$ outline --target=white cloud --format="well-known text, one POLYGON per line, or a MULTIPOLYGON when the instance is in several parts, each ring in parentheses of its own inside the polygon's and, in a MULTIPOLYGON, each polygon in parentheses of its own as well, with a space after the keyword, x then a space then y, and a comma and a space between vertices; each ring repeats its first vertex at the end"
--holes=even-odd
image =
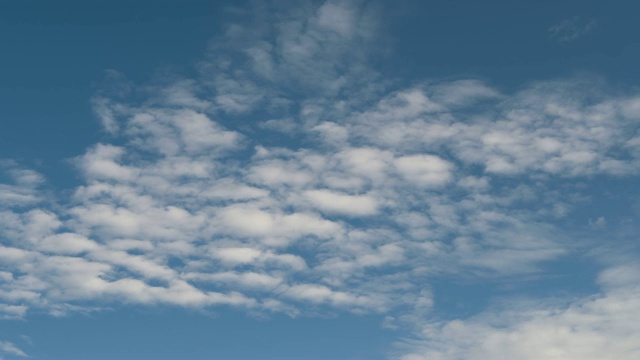
POLYGON ((297 164, 291 163, 281 160, 270 160, 258 164, 250 169, 250 175, 249 179, 258 184, 272 185, 271 186, 284 184, 301 186, 313 181, 313 174, 307 170, 299 168, 297 164))
POLYGON ((339 307, 348 306, 352 306, 369 308, 377 306, 376 300, 365 296, 360 296, 346 292, 339 291, 335 291, 324 285, 306 284, 301 284, 292 286, 285 290, 285 296, 287 296, 297 300, 306 301, 317 304, 324 303, 329 303, 339 307))
POLYGON ((125 154, 125 149, 111 145, 98 144, 79 159, 79 165, 81 169, 87 177, 92 179, 119 180, 119 181, 132 179, 135 174, 133 170, 118 163, 118 160, 125 154))
MULTIPOLYGON (((22 305, 12 305, 0 304, 0 318, 5 319, 20 319, 24 317, 28 309, 28 306, 22 305)), ((0 298, 5 299, 11 300, 18 299, 20 300, 25 297, 19 295, 25 295, 13 292, 3 292, 0 296, 0 298)))
POLYGON ((44 238, 38 246, 40 250, 57 254, 62 254, 75 255, 87 252, 88 251, 95 250, 100 246, 95 242, 81 235, 73 233, 61 233, 50 236, 44 238))
POLYGON ((215 39, 210 53, 199 63, 197 78, 177 80, 148 90, 145 101, 137 104, 120 95, 95 97, 93 103, 113 141, 96 144, 75 160, 83 183, 57 202, 47 198, 45 177, 8 161, 0 164, 4 173, 0 190, 0 318, 20 318, 35 310, 58 314, 81 309, 88 303, 113 307, 123 303, 176 305, 199 308, 224 304, 256 311, 281 311, 293 316, 323 310, 383 314, 389 326, 423 329, 405 358, 460 359, 557 358, 616 352, 624 359, 637 355, 629 343, 638 329, 622 321, 619 314, 633 318, 638 303, 633 295, 638 270, 629 266, 610 267, 597 278, 605 292, 593 297, 576 300, 569 306, 527 307, 483 312, 466 319, 436 322, 430 313, 441 295, 430 286, 443 276, 478 281, 542 275, 544 266, 566 255, 578 256, 591 244, 573 244, 574 231, 562 221, 594 226, 614 226, 616 219, 598 214, 577 219, 596 180, 604 182, 640 171, 640 139, 636 136, 638 95, 603 94, 596 80, 565 79, 528 84, 513 92, 502 92, 475 78, 425 83, 403 87, 382 80, 368 64, 366 54, 372 43, 372 10, 363 2, 307 2, 275 16, 263 7, 254 8, 256 24, 228 26, 225 39, 215 39))
POLYGON ((617 279, 631 279, 631 269, 609 269, 601 274, 601 280, 611 284, 610 279, 615 285, 601 294, 576 300, 566 305, 532 306, 526 303, 512 304, 509 308, 493 312, 486 312, 467 319, 444 322, 432 322, 424 327, 421 332, 423 340, 406 341, 402 347, 413 348, 412 352, 398 357, 404 360, 435 359, 469 359, 488 360, 511 359, 611 359, 631 360, 637 358, 640 354, 636 339, 640 336, 640 328, 637 315, 640 309, 640 302, 635 294, 638 290, 638 269, 633 270, 633 282, 623 281, 622 285, 617 279))
POLYGON ((251 263, 262 254, 262 251, 256 249, 250 248, 225 248, 217 249, 212 255, 217 258, 226 263, 234 264, 238 264, 251 263))
POLYGON ((217 212, 221 226, 231 233, 251 237, 261 237, 266 243, 277 244, 286 244, 294 238, 307 235, 322 238, 330 237, 338 234, 341 230, 340 224, 322 218, 312 213, 294 213, 288 214, 266 209, 261 209, 254 205, 234 205, 221 209, 217 212))
POLYGON ((94 113, 100 121, 102 126, 106 132, 111 134, 115 134, 119 131, 120 127, 118 123, 117 116, 117 109, 114 109, 112 103, 108 98, 102 97, 95 97, 91 99, 92 109, 94 113))
POLYGON ((0 354, 4 355, 8 354, 9 355, 23 357, 28 357, 28 355, 22 350, 12 343, 7 341, 0 341, 0 354))
POLYGON ((226 130, 212 121, 204 114, 187 108, 178 110, 166 109, 143 109, 129 120, 127 132, 132 138, 132 142, 144 149, 168 156, 174 155, 181 151, 191 155, 206 153, 213 154, 238 147, 241 140, 240 134, 226 130))
POLYGON ((371 147, 363 147, 361 148, 353 148, 344 150, 335 155, 342 165, 340 170, 358 176, 360 176, 371 182, 377 183, 385 180, 394 155, 390 152, 371 147))
MULTIPOLYGON (((485 97, 490 101, 481 104, 481 110, 474 109, 474 113, 467 113, 463 103, 457 100, 449 103, 450 109, 446 111, 439 108, 445 105, 445 98, 432 100, 431 111, 424 110, 423 105, 431 92, 435 93, 448 86, 441 84, 411 89, 403 96, 422 100, 398 101, 399 94, 391 94, 381 100, 375 107, 347 119, 353 124, 352 132, 382 148, 418 152, 440 152, 446 150, 452 152, 457 160, 467 164, 482 164, 487 173, 513 175, 529 172, 543 172, 565 176, 578 176, 597 173, 622 174, 638 171, 638 162, 632 150, 623 146, 629 131, 634 132, 634 122, 628 119, 624 109, 630 101, 628 97, 612 98, 598 91, 599 85, 596 80, 572 79, 534 83, 515 94, 485 97)), ((474 82, 476 86, 487 87, 474 82)))
POLYGON ((348 140, 349 134, 348 129, 343 126, 333 122, 323 122, 312 129, 318 131, 325 142, 331 144, 344 146, 348 140))
POLYGON ((22 168, 14 162, 0 159, 0 176, 7 176, 10 180, 9 184, 0 183, 0 207, 23 206, 31 206, 44 200, 40 193, 41 187, 45 181, 44 176, 33 170, 22 168))
POLYGON ((343 194, 327 190, 307 190, 304 195, 314 206, 325 212, 342 214, 352 216, 362 216, 373 215, 378 212, 378 205, 374 197, 366 195, 353 195, 343 194))

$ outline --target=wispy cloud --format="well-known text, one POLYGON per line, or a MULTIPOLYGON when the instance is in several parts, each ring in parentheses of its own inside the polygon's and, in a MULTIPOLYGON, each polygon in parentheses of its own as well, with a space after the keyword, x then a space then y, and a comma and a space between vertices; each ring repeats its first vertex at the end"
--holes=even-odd
POLYGON ((560 43, 573 41, 584 36, 594 30, 597 25, 597 21, 590 19, 586 19, 575 15, 574 17, 563 20, 552 26, 548 29, 549 35, 552 39, 560 43))
POLYGON ((3 356, 7 355, 12 356, 24 357, 28 357, 28 355, 23 351, 15 345, 13 343, 6 341, 0 341, 0 355, 3 356))

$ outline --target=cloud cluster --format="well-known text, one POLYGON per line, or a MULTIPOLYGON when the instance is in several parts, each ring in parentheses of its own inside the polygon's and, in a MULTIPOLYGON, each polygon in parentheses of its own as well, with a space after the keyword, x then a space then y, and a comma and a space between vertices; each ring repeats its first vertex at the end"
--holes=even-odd
MULTIPOLYGON (((115 304, 166 304, 190 307, 235 306, 254 313, 283 312, 292 316, 327 311, 382 314, 404 326, 418 329, 418 340, 410 345, 406 359, 446 359, 553 358, 612 353, 628 358, 637 352, 630 341, 640 330, 619 314, 639 311, 634 292, 637 273, 613 268, 600 276, 604 284, 615 284, 598 297, 579 300, 567 307, 516 308, 448 322, 430 322, 427 317, 437 295, 428 284, 442 276, 482 279, 547 273, 544 266, 589 245, 576 245, 571 233, 559 225, 575 207, 585 205, 591 179, 637 175, 640 170, 640 138, 637 134, 640 95, 630 92, 612 95, 602 90, 607 86, 595 79, 568 79, 533 83, 508 93, 476 79, 422 82, 404 87, 385 82, 370 63, 375 10, 366 2, 329 1, 319 4, 308 2, 291 9, 257 7, 250 15, 253 24, 229 24, 223 37, 213 41, 210 52, 198 65, 198 76, 140 90, 128 85, 112 96, 97 96, 92 104, 111 140, 96 144, 72 161, 83 181, 66 200, 57 202, 47 194, 43 176, 9 161, 0 163, 6 174, 0 187, 0 317, 19 318, 34 310, 57 315, 115 304)), ((12 344, 0 343, 6 353, 12 344)))
POLYGON ((517 302, 498 311, 487 311, 469 319, 427 324, 421 330, 422 340, 418 339, 404 343, 404 347, 412 350, 399 358, 406 360, 435 359, 478 359, 487 360, 510 359, 635 359, 640 353, 636 339, 640 329, 637 315, 640 308, 640 299, 638 295, 638 268, 634 265, 623 265, 606 269, 599 275, 599 280, 604 289, 602 293, 586 298, 580 298, 568 304, 531 304, 527 302, 517 302))
POLYGON ((398 91, 384 98, 372 109, 360 113, 352 124, 354 134, 385 147, 407 151, 448 151, 458 161, 468 165, 482 165, 486 174, 509 175, 547 173, 559 176, 574 176, 594 174, 635 174, 638 170, 636 135, 638 120, 637 108, 640 101, 637 94, 612 97, 604 92, 606 85, 595 79, 571 79, 535 83, 511 95, 499 95, 484 84, 469 80, 398 91))

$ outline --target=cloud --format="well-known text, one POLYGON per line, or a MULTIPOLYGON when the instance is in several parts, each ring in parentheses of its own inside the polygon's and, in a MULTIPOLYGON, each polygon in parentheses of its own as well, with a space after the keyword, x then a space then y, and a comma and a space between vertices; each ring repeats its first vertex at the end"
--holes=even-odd
POLYGON ((438 323, 434 321, 421 329, 423 340, 414 340, 404 343, 402 347, 413 347, 412 352, 397 357, 404 360, 435 359, 476 359, 481 360, 516 359, 597 359, 612 358, 625 360, 637 358, 640 352, 635 339, 640 331, 637 319, 640 302, 636 294, 638 290, 638 269, 634 267, 608 269, 601 273, 600 278, 606 290, 596 295, 574 300, 566 304, 533 305, 529 302, 510 304, 506 309, 485 312, 471 318, 438 323))
POLYGON ((422 186, 440 186, 445 184, 451 177, 451 171, 452 165, 446 161, 434 155, 421 154, 401 157, 395 160, 395 164, 399 171, 408 181, 413 182, 422 186))
POLYGON ((552 277, 551 269, 567 267, 567 257, 581 257, 595 246, 573 225, 612 226, 622 220, 608 214, 584 215, 603 184, 637 175, 640 170, 640 139, 637 135, 640 95, 632 91, 607 91, 609 85, 597 79, 569 78, 528 83, 513 91, 504 91, 478 79, 415 81, 408 85, 383 79, 370 60, 376 32, 375 10, 365 2, 307 2, 285 9, 269 3, 242 13, 250 21, 229 25, 198 64, 193 78, 174 78, 153 86, 129 84, 112 94, 101 93, 91 101, 109 136, 73 159, 81 181, 71 192, 56 192, 57 200, 47 195, 50 190, 44 176, 10 161, 0 163, 0 317, 17 319, 39 311, 56 315, 130 303, 143 305, 160 304, 198 308, 227 305, 258 313, 313 314, 317 311, 383 315, 388 326, 415 332, 404 358, 476 358, 481 359, 584 356, 582 348, 601 355, 609 350, 630 358, 635 354, 626 341, 639 331, 619 319, 616 311, 627 305, 630 318, 637 305, 633 295, 634 268, 612 266, 597 278, 604 290, 592 297, 571 300, 569 305, 532 306, 520 302, 511 308, 480 310, 474 317, 440 321, 432 312, 442 296, 433 285, 446 279, 463 279, 478 283, 552 277))
POLYGON ((366 195, 348 195, 321 189, 322 190, 308 190, 303 195, 316 207, 325 212, 342 214, 356 216, 361 216, 374 215, 378 211, 376 202, 374 198, 366 195))
POLYGON ((12 343, 7 341, 0 341, 0 355, 7 355, 23 357, 28 357, 28 355, 23 351, 12 343))
MULTIPOLYGON (((430 105, 434 110, 425 111, 421 108, 406 102, 396 102, 397 93, 382 99, 372 110, 364 111, 353 118, 352 129, 364 141, 372 142, 386 149, 401 149, 405 151, 431 151, 435 153, 446 149, 454 153, 457 160, 467 164, 481 164, 487 173, 516 175, 526 172, 543 172, 565 176, 575 176, 598 173, 624 174, 637 171, 638 163, 626 135, 635 131, 635 117, 625 110, 637 94, 613 98, 596 90, 584 90, 583 86, 598 89, 601 85, 596 80, 576 79, 533 83, 524 89, 507 97, 501 96, 469 113, 464 110, 465 106, 446 112, 438 110, 439 104, 430 105)), ((414 98, 420 96, 427 98, 428 89, 411 89, 414 98)), ((436 87, 447 87, 439 83, 436 87)))
MULTIPOLYGON (((334 122, 301 126, 302 134, 318 142, 315 146, 293 149, 263 145, 238 131, 226 129, 198 110, 199 103, 184 103, 179 111, 157 103, 153 108, 122 105, 129 110, 122 126, 123 145, 97 144, 75 160, 84 180, 63 210, 20 209, 20 203, 3 211, 5 244, 3 260, 7 264, 4 290, 5 312, 20 316, 33 307, 54 310, 71 302, 95 300, 172 303, 193 306, 227 303, 250 307, 261 306, 259 292, 276 285, 285 289, 275 294, 281 304, 311 300, 304 289, 318 289, 318 304, 369 311, 392 308, 399 295, 419 304, 420 279, 443 273, 499 276, 539 272, 541 263, 555 260, 570 251, 556 227, 545 222, 567 212, 538 211, 539 207, 567 208, 572 202, 571 194, 546 196, 554 186, 544 182, 512 188, 500 180, 503 175, 524 179, 541 172, 562 178, 598 174, 627 174, 638 171, 634 153, 625 149, 623 131, 635 121, 626 109, 633 96, 620 99, 595 96, 591 103, 581 101, 581 88, 569 81, 537 84, 513 94, 500 94, 473 80, 403 91, 393 91, 367 109, 346 114, 334 122), (469 104, 460 94, 473 98, 481 94, 493 117, 474 117, 462 110, 469 104), (380 268, 395 276, 378 277, 374 288, 365 279, 380 268), (365 216, 376 226, 366 228, 354 220, 365 216), (602 167, 608 161, 618 161, 624 168, 602 167), (388 123, 393 123, 397 137, 389 137, 388 123), (331 135, 317 138, 319 128, 331 135), (448 148, 448 160, 437 154, 448 148), (623 150, 622 156, 606 149, 623 150)), ((25 169, 11 190, 33 193, 43 180, 25 169)))
POLYGON ((20 167, 15 161, 0 159, 0 176, 7 177, 9 182, 0 184, 0 203, 2 207, 21 206, 32 206, 44 200, 41 192, 41 187, 45 181, 44 176, 33 170, 20 167))
POLYGON ((560 43, 573 41, 591 32, 596 27, 597 23, 595 20, 581 18, 583 17, 575 16, 574 17, 566 19, 552 26, 548 30, 551 38, 560 43))

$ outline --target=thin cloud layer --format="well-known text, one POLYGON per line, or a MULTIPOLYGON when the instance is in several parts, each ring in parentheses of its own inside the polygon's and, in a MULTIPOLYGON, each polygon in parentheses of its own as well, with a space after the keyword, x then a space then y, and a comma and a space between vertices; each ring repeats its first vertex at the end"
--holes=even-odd
MULTIPOLYGON (((0 356, 8 355, 11 356, 16 356, 22 358, 28 357, 28 355, 23 351, 12 343, 7 341, 0 341, 0 356)), ((0 357, 1 360, 3 358, 1 357, 0 357)))
MULTIPOLYGON (((124 304, 167 304, 194 308, 232 306, 254 313, 312 314, 323 311, 381 315, 389 327, 408 329, 414 340, 401 341, 399 359, 438 359, 565 358, 615 354, 618 359, 635 359, 640 350, 631 343, 640 331, 629 319, 638 312, 637 273, 612 266, 600 274, 603 291, 563 306, 515 307, 449 321, 434 321, 430 312, 439 296, 430 284, 444 276, 480 280, 550 275, 547 266, 584 252, 592 242, 576 244, 574 232, 562 226, 576 209, 588 203, 587 195, 595 182, 636 176, 640 170, 639 94, 628 91, 611 94, 600 80, 575 78, 532 83, 510 93, 475 79, 423 82, 402 88, 387 81, 369 64, 376 27, 375 10, 369 3, 328 1, 321 4, 306 2, 292 9, 265 6, 241 15, 253 18, 253 24, 228 24, 224 36, 213 40, 208 54, 198 64, 198 76, 140 90, 130 86, 112 96, 99 95, 92 102, 109 137, 72 160, 82 182, 67 199, 47 193, 44 177, 9 160, 0 163, 5 174, 0 191, 0 317, 21 318, 40 311, 55 315, 124 304)), ((22 356, 10 343, 0 342, 0 351, 22 356)))
POLYGON ((588 34, 596 27, 597 23, 595 20, 582 18, 578 16, 575 16, 561 21, 548 29, 551 38, 560 43, 573 41, 588 34))

